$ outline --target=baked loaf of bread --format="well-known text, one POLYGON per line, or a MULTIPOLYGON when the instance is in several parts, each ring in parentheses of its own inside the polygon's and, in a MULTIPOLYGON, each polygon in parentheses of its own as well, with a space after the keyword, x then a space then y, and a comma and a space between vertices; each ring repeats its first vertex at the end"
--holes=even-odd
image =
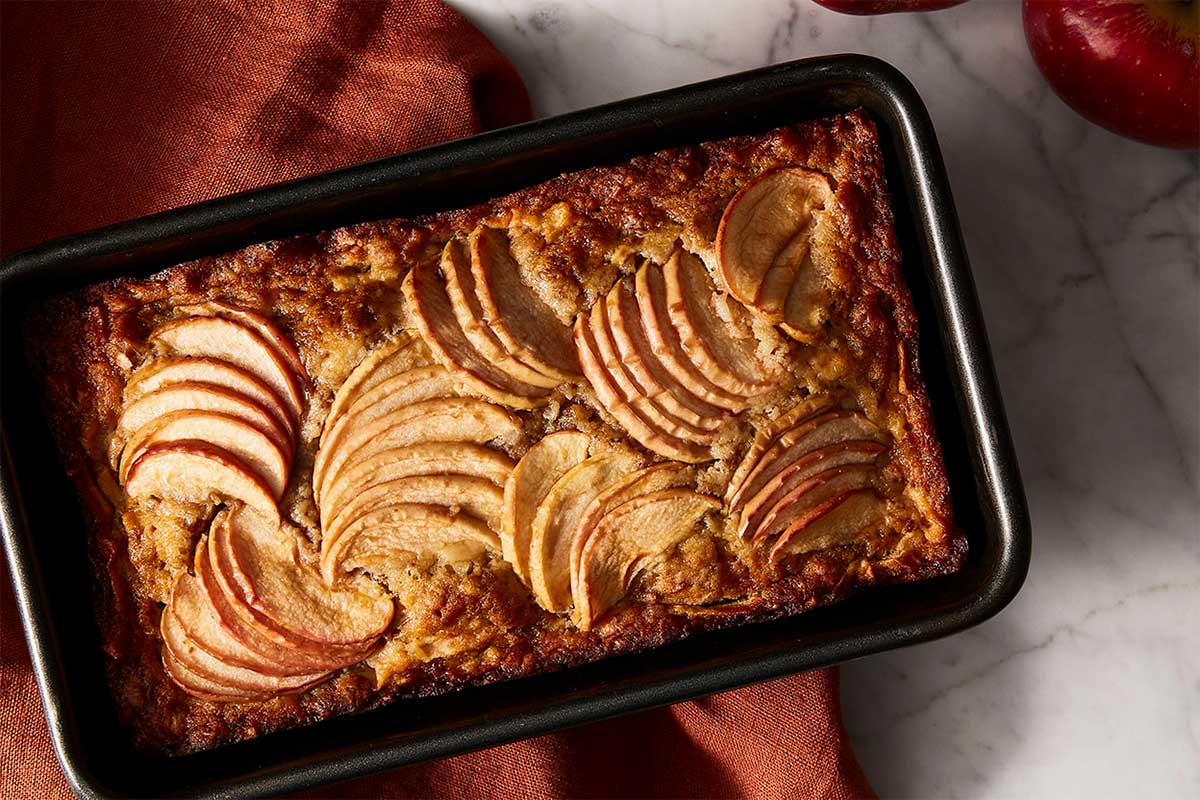
POLYGON ((902 277, 876 132, 866 114, 854 114, 673 150, 562 176, 478 206, 414 219, 375 222, 268 243, 172 267, 145 279, 122 278, 52 299, 28 320, 28 343, 64 458, 90 512, 99 618, 117 704, 139 746, 173 752, 197 750, 404 698, 516 677, 652 646, 705 630, 798 613, 867 586, 944 574, 960 567, 967 545, 952 521, 943 466, 918 368, 914 311, 902 277))

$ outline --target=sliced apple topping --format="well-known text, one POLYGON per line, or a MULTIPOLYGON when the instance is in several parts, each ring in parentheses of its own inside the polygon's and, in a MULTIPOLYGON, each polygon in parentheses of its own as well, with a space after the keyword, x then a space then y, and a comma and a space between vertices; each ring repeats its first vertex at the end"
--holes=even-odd
POLYGON ((441 266, 446 282, 447 292, 459 324, 467 338, 484 357, 517 380, 547 389, 554 389, 561 381, 555 375, 545 373, 526 363, 507 349, 490 322, 481 302, 481 295, 470 260, 457 242, 451 241, 444 248, 441 266))
POLYGON ((431 364, 430 356, 418 337, 406 331, 370 352, 351 372, 336 392, 330 408, 327 413, 321 441, 323 445, 328 430, 342 417, 345 410, 357 399, 394 376, 431 364))
POLYGON ((556 481, 538 507, 531 528, 529 548, 529 584, 539 605, 551 612, 566 611, 571 604, 570 559, 571 545, 578 524, 589 503, 599 494, 615 484, 640 465, 633 455, 615 454, 588 458, 569 470, 556 481))
POLYGON ((215 316, 240 323, 258 334, 276 354, 302 380, 307 381, 308 374, 299 353, 291 339, 271 320, 257 312, 221 301, 210 302, 178 307, 177 311, 190 316, 215 316))
POLYGON ((535 513, 557 481, 587 458, 592 438, 578 431, 560 431, 548 435, 528 450, 512 471, 505 484, 500 536, 503 555, 520 578, 529 586, 529 550, 535 513))
POLYGON ((405 279, 402 288, 415 323, 436 358, 475 392, 488 399, 518 409, 533 408, 548 402, 551 390, 522 380, 491 361, 478 350, 461 327, 447 290, 446 282, 436 263, 416 264, 405 279))
POLYGON ((781 434, 797 425, 801 421, 833 408, 831 399, 824 395, 810 395, 801 399, 789 409, 759 429, 731 478, 725 497, 726 503, 733 506, 736 495, 752 469, 756 467, 763 454, 778 438, 781 434))
POLYGON ((649 261, 644 261, 635 275, 636 296, 645 331, 652 347, 652 351, 671 375, 684 387, 705 402, 735 414, 749 406, 746 397, 728 391, 710 380, 696 365, 685 351, 670 316, 665 283, 661 268, 649 261))
POLYGON ((631 398, 644 399, 641 395, 635 394, 626 381, 621 381, 606 364, 598 343, 591 313, 584 313, 575 323, 575 339, 584 373, 596 394, 597 401, 632 437, 646 448, 669 458, 690 463, 699 463, 713 458, 711 452, 699 442, 685 440, 673 434, 663 422, 643 404, 636 408, 631 402, 631 398))
POLYGON ((866 530, 882 521, 886 513, 886 501, 872 489, 864 488, 835 495, 812 507, 793 521, 787 529, 780 534, 770 552, 770 561, 777 563, 788 555, 815 551, 853 542, 866 530))
POLYGON ((469 241, 471 268, 483 324, 491 328, 508 353, 539 372, 563 382, 576 381, 580 375, 579 363, 571 338, 569 327, 558 320, 550 308, 523 279, 521 268, 512 255, 507 233, 503 230, 482 226, 472 232, 469 241))
POLYGON ((625 595, 637 575, 655 559, 662 556, 694 531, 705 513, 721 507, 717 499, 686 489, 666 489, 637 497, 618 506, 603 516, 590 535, 581 555, 579 567, 579 580, 573 588, 575 621, 581 629, 588 630, 625 595))
POLYGON ((333 583, 345 573, 356 569, 377 570, 385 573, 397 566, 403 568, 409 559, 426 555, 433 555, 448 560, 475 559, 486 549, 499 550, 499 539, 484 521, 442 505, 396 502, 375 507, 347 526, 337 537, 323 540, 322 553, 322 568, 326 581, 333 583))
POLYGON ((812 259, 814 235, 832 201, 833 191, 828 178, 820 173, 800 167, 772 170, 753 180, 734 196, 726 208, 720 223, 715 244, 720 275, 733 297, 760 312, 773 323, 782 323, 789 332, 802 337, 812 332, 821 324, 825 296, 824 281, 812 259))
POLYGON ((292 415, 297 418, 302 416, 304 404, 304 392, 302 378, 285 357, 281 356, 271 344, 253 329, 239 322, 222 317, 202 316, 178 319, 163 325, 151 333, 150 340, 168 348, 174 355, 213 358, 227 362, 251 372, 272 388, 287 405, 292 415))
POLYGON ((269 518, 279 520, 273 488, 246 462, 220 447, 199 440, 185 440, 149 446, 130 465, 125 484, 126 495, 138 499, 154 497, 171 499, 180 502, 200 504, 219 501, 223 498, 233 498, 253 507, 269 518))

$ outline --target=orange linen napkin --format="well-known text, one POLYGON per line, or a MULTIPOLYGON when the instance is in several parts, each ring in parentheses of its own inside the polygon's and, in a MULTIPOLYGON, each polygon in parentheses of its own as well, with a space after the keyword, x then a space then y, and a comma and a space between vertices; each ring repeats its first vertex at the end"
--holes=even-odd
MULTIPOLYGON (((526 89, 509 63, 462 17, 434 0, 385 3, 258 3, 210 0, 196 3, 2 3, 2 146, 0 250, 7 252, 58 236, 251 187, 365 160, 529 118, 526 89)), ((313 797, 679 797, 846 798, 871 795, 842 730, 836 671, 828 670, 313 791, 313 797)), ((0 580, 0 798, 68 797, 70 792, 52 753, 8 580, 0 580)))

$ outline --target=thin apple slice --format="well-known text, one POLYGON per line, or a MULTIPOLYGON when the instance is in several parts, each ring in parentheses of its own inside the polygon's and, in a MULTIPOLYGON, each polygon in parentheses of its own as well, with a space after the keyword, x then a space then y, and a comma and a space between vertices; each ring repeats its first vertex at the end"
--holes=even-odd
POLYGON ((214 384, 186 381, 178 383, 170 383, 143 395, 125 407, 117 422, 117 435, 128 442, 134 433, 156 419, 178 411, 204 411, 229 415, 247 422, 260 430, 287 454, 290 460, 293 450, 293 443, 288 431, 267 408, 248 396, 214 384))
POLYGON ((530 409, 546 403, 551 392, 545 388, 517 380, 485 358, 472 344, 459 325, 437 265, 432 263, 416 264, 405 279, 402 288, 415 322, 437 359, 482 397, 519 409, 530 409))
POLYGON ((251 328, 241 323, 220 317, 202 316, 174 320, 155 329, 150 336, 150 341, 163 345, 177 356, 207 357, 223 360, 251 372, 272 388, 288 407, 293 417, 300 419, 303 414, 305 395, 301 379, 284 359, 280 357, 268 342, 251 328))
POLYGON ((589 458, 566 472, 553 486, 539 506, 532 522, 529 551, 530 587, 539 605, 548 611, 558 613, 568 609, 571 603, 570 554, 576 528, 588 504, 599 494, 614 485, 630 472, 638 468, 639 458, 624 453, 589 458))
POLYGON ((610 292, 606 301, 610 330, 621 360, 629 369, 634 379, 651 399, 657 401, 672 416, 705 430, 717 430, 728 416, 727 409, 706 402, 686 387, 667 370, 655 354, 646 333, 630 277, 622 278, 610 292))
POLYGON ((323 539, 321 563, 325 580, 332 585, 343 574, 358 569, 387 568, 396 564, 403 564, 406 557, 430 555, 449 560, 476 558, 487 549, 499 550, 500 545, 496 534, 481 520, 439 505, 398 502, 393 504, 376 508, 356 520, 334 539, 323 539))
POLYGON ((222 301, 210 301, 202 303, 178 307, 177 311, 187 315, 200 316, 214 316, 238 322, 256 331, 303 382, 308 380, 308 372, 291 337, 285 334, 277 323, 261 313, 222 301))
POLYGON ((669 373, 692 393, 705 402, 736 414, 749 406, 746 398, 729 392, 708 379, 685 352, 669 315, 665 284, 660 267, 646 260, 639 268, 635 276, 635 291, 644 329, 652 346, 652 351, 669 373))
POLYGON ((807 419, 779 436, 771 445, 734 494, 730 504, 730 510, 739 510, 745 500, 757 494, 775 475, 805 454, 824 447, 846 441, 861 440, 882 441, 884 433, 859 413, 847 410, 835 410, 807 419))
POLYGON ((690 485, 694 479, 695 471, 691 466, 674 462, 662 462, 634 472, 594 498, 585 509, 576 527, 571 544, 570 559, 570 572, 572 591, 580 582, 579 569, 583 551, 596 526, 603 517, 616 507, 639 496, 668 489, 690 485))
POLYGON ((251 372, 224 361, 212 358, 160 357, 150 361, 131 377, 124 394, 124 405, 130 405, 150 393, 169 385, 183 383, 198 383, 217 386, 246 397, 265 408, 279 424, 275 427, 286 429, 288 440, 294 439, 299 424, 278 395, 265 383, 251 372))
POLYGON ((567 430, 549 434, 527 451, 510 474, 505 485, 500 537, 503 555, 523 582, 529 585, 529 547, 534 516, 555 483, 564 475, 587 458, 592 439, 584 433, 567 430))
POLYGON ((821 287, 811 256, 814 233, 832 199, 833 192, 828 178, 822 174, 799 166, 770 171, 753 180, 733 197, 722 216, 715 243, 719 272, 730 293, 741 302, 761 312, 773 323, 786 323, 789 328, 806 331, 821 320, 812 305, 821 303, 815 290, 821 287))
POLYGON ((581 556, 578 582, 574 595, 576 624, 585 632, 624 596, 636 576, 655 558, 664 554, 694 531, 704 514, 721 506, 718 499, 684 489, 668 489, 636 497, 615 508, 602 518, 590 536, 581 556))
POLYGON ((238 500, 256 509, 268 518, 278 522, 279 514, 272 488, 245 462, 219 447, 197 440, 186 440, 150 446, 141 453, 129 469, 124 490, 130 498, 165 497, 181 502, 208 503, 221 498, 238 500))
POLYGON ((323 529, 323 539, 335 540, 346 528, 367 512, 401 499, 406 503, 446 506, 453 511, 460 511, 480 520, 494 531, 499 531, 504 490, 486 480, 459 474, 442 474, 438 475, 410 476, 376 484, 358 494, 337 513, 323 529))
POLYGON ((639 415, 655 428, 674 438, 706 445, 710 444, 717 438, 713 430, 689 423, 672 415, 657 401, 649 396, 644 389, 634 379, 631 372, 617 353, 608 317, 606 303, 596 303, 587 315, 596 353, 620 396, 636 410, 639 415))
POLYGON ((222 449, 244 462, 267 484, 276 501, 282 496, 288 478, 289 462, 287 453, 258 428, 237 417, 217 412, 188 410, 180 410, 158 417, 137 430, 125 445, 117 473, 121 482, 125 483, 131 464, 148 448, 156 445, 187 440, 200 440, 222 449))
POLYGON ((473 231, 469 239, 471 268, 483 323, 491 328, 506 350, 522 362, 542 373, 563 382, 572 382, 580 377, 578 357, 572 344, 570 330, 522 279, 520 267, 511 254, 508 236, 504 230, 481 226, 473 231))
POLYGON ((499 406, 474 398, 430 399, 414 403, 385 416, 353 428, 344 438, 343 444, 330 456, 320 482, 313 485, 316 502, 322 503, 326 490, 332 486, 344 469, 366 461, 375 454, 393 448, 434 441, 459 441, 480 444, 502 437, 518 438, 523 432, 520 421, 499 406))
POLYGON ((343 647, 373 642, 387 630, 394 613, 393 600, 370 581, 360 581, 344 588, 330 588, 316 571, 301 561, 297 536, 246 507, 237 507, 231 511, 224 524, 216 526, 210 532, 217 548, 224 550, 236 584, 242 591, 242 598, 258 614, 257 619, 297 642, 318 647, 332 645, 343 647))
MULTIPOLYGON (((322 646, 318 652, 298 648, 287 638, 258 622, 253 609, 240 599, 241 591, 234 581, 228 563, 219 571, 212 560, 221 556, 212 545, 211 537, 207 537, 197 548, 195 563, 195 576, 211 607, 225 630, 246 648, 260 655, 265 661, 275 664, 278 674, 286 675, 321 672, 337 669, 357 662, 370 653, 370 646, 354 645, 348 647, 322 646)), ((228 515, 228 508, 218 513, 223 518, 228 515)))
POLYGON ((864 530, 882 520, 886 512, 886 501, 870 488, 849 492, 830 498, 793 522, 780 536, 771 550, 769 558, 772 563, 777 563, 788 555, 811 552, 854 542, 864 530))
POLYGON ((753 541, 760 542, 787 529, 796 521, 804 517, 811 509, 820 505, 828 498, 871 487, 874 473, 870 465, 852 464, 824 470, 799 483, 775 502, 769 509, 753 533, 753 541))
POLYGON ((399 374, 379 385, 350 405, 332 427, 328 429, 314 460, 313 471, 313 486, 320 485, 331 459, 336 457, 357 430, 375 420, 400 410, 415 403, 436 399, 453 397, 456 392, 457 382, 441 365, 414 369, 399 374), (382 390, 386 392, 383 396, 373 399, 374 392, 382 390), (358 405, 367 400, 375 401, 368 405, 358 405))
POLYGON ((730 319, 722 319, 716 309, 717 292, 703 263, 690 253, 678 249, 663 267, 668 314, 679 336, 682 347, 699 369, 711 381, 734 395, 753 397, 774 387, 756 356, 757 343, 744 309, 739 303, 724 303, 730 319))
POLYGON ((679 439, 654 426, 636 409, 632 407, 614 383, 613 377, 604 366, 592 330, 588 313, 580 316, 575 325, 575 338, 584 374, 595 392, 599 403, 632 437, 646 448, 666 457, 689 463, 697 463, 712 459, 712 452, 695 443, 679 439))
POLYGON ((328 675, 329 670, 291 672, 276 661, 249 647, 226 628, 197 578, 184 573, 176 582, 162 620, 163 639, 183 663, 195 666, 197 671, 210 674, 234 687, 266 691, 284 690, 310 684, 328 675), (232 670, 228 673, 207 663, 209 659, 204 657, 194 658, 182 646, 186 641, 208 656, 232 670), (249 671, 248 680, 238 677, 237 670, 249 671))
POLYGON ((326 678, 329 673, 283 677, 264 674, 255 670, 230 664, 209 652, 185 634, 181 623, 169 605, 161 618, 160 631, 164 646, 179 663, 195 676, 207 679, 214 684, 236 693, 265 699, 275 695, 301 691, 326 678))
POLYGON ((726 502, 731 508, 734 504, 734 498, 742 487, 748 475, 757 465, 762 456, 780 435, 794 427, 802 421, 832 409, 832 402, 827 395, 810 395, 801 399, 793 406, 758 430, 752 443, 742 458, 730 480, 725 496, 726 502))
POLYGON ((174 656, 170 649, 164 647, 160 653, 164 670, 170 679, 178 686, 193 697, 211 702, 234 703, 260 702, 266 699, 265 695, 239 690, 199 674, 183 664, 174 656))
POLYGON ((355 400, 396 375, 421 367, 429 366, 431 361, 419 338, 411 332, 405 331, 396 337, 370 352, 350 373, 338 389, 326 417, 321 439, 323 445, 328 431, 355 400))
POLYGON ((346 504, 352 502, 358 493, 367 491, 377 485, 415 476, 446 474, 460 474, 484 480, 499 488, 503 488, 514 467, 513 461, 501 452, 478 444, 452 441, 421 443, 384 450, 347 468, 321 497, 321 518, 327 523, 339 514, 346 504))
POLYGON ((887 449, 877 441, 862 440, 842 442, 824 447, 805 454, 782 469, 743 505, 739 524, 739 535, 745 539, 758 530, 768 516, 775 514, 778 504, 794 490, 822 471, 853 465, 869 466, 874 464, 879 454, 887 449))
POLYGON ((556 376, 546 374, 523 362, 506 348, 489 322, 485 320, 485 313, 480 301, 474 274, 469 260, 459 244, 453 240, 448 242, 443 252, 441 266, 446 282, 446 288, 453 309, 460 326, 467 338, 483 357, 519 381, 552 390, 562 382, 556 376))

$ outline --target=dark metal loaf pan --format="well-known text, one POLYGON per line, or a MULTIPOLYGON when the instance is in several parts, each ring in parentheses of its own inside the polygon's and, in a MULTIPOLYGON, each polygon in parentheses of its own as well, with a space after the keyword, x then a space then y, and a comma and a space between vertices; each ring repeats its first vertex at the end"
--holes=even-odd
POLYGON ((996 614, 1016 593, 1028 568, 1030 530, 1023 492, 942 159, 926 110, 911 84, 891 66, 872 58, 849 55, 792 62, 535 122, 72 236, 14 254, 0 268, 2 350, 0 398, 6 463, 0 478, 0 522, 33 661, 58 755, 75 789, 83 796, 257 795, 292 790, 488 746, 810 669, 955 633, 996 614), (970 537, 970 557, 965 569, 951 577, 869 591, 845 603, 784 620, 708 634, 653 650, 550 674, 390 706, 189 756, 166 759, 132 752, 116 723, 93 618, 90 568, 77 495, 59 465, 19 337, 20 322, 30 304, 50 293, 124 274, 146 274, 185 260, 299 232, 330 228, 354 221, 429 212, 468 205, 570 171, 660 149, 765 129, 858 108, 867 108, 879 126, 906 274, 921 323, 921 354, 958 520, 970 537))

